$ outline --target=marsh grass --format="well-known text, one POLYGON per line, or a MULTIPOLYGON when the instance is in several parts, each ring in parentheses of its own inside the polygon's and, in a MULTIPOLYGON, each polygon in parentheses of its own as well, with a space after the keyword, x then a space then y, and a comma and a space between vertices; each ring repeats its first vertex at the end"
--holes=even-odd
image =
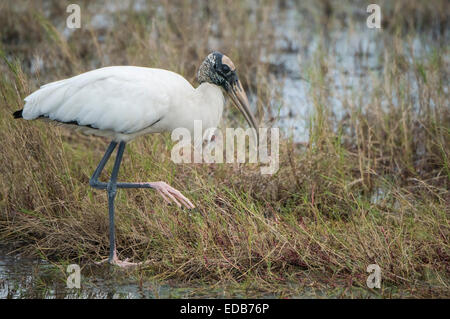
MULTIPOLYGON (((137 277, 179 281, 198 286, 226 287, 289 297, 301 296, 307 287, 323 296, 353 296, 354 289, 366 290, 367 266, 376 262, 382 269, 383 288, 372 296, 448 297, 450 264, 449 235, 449 170, 448 45, 438 46, 425 56, 406 58, 411 49, 406 40, 408 34, 420 32, 430 26, 438 38, 446 37, 448 24, 443 1, 434 1, 434 7, 419 1, 396 1, 392 7, 387 1, 385 15, 393 17, 383 31, 393 33, 392 46, 386 46, 380 73, 372 73, 373 87, 365 95, 367 102, 343 96, 345 116, 338 120, 330 106, 330 85, 328 69, 333 67, 330 52, 319 49, 307 72, 313 111, 310 121, 309 140, 301 144, 286 135, 280 140, 280 170, 272 176, 261 176, 256 164, 175 164, 170 161, 171 139, 167 134, 142 137, 128 145, 119 176, 124 181, 165 181, 179 189, 198 206, 190 212, 166 205, 154 192, 146 190, 119 191, 116 201, 117 244, 120 255, 137 261, 150 260, 149 266, 135 271, 137 277), (414 12, 414 19, 407 19, 408 12, 414 12)), ((107 199, 105 193, 88 187, 88 181, 109 141, 80 135, 46 123, 13 120, 10 113, 22 107, 24 97, 42 84, 102 66, 126 64, 167 68, 180 73, 194 84, 197 66, 211 49, 225 50, 237 65, 244 85, 255 99, 259 118, 267 120, 272 108, 283 103, 273 85, 277 80, 273 64, 261 61, 264 56, 276 53, 273 13, 284 11, 285 2, 265 1, 259 5, 237 2, 219 1, 213 5, 195 1, 164 1, 143 11, 133 11, 131 5, 109 15, 112 26, 94 28, 88 24, 105 6, 85 4, 82 22, 87 25, 66 38, 59 28, 65 19, 65 3, 58 2, 36 2, 18 6, 11 1, 0 4, 1 35, 0 122, 0 240, 15 244, 19 252, 37 255, 52 261, 89 263, 103 258, 108 252, 107 199), (45 67, 38 67, 40 59, 45 67)), ((355 17, 351 9, 357 3, 347 2, 339 8, 328 0, 297 5, 299 12, 304 12, 314 27, 320 29, 320 22, 339 25, 345 14, 350 25, 355 17)), ((237 124, 230 107, 226 113, 226 122, 237 124)), ((109 163, 105 171, 110 172, 113 163, 109 163)))

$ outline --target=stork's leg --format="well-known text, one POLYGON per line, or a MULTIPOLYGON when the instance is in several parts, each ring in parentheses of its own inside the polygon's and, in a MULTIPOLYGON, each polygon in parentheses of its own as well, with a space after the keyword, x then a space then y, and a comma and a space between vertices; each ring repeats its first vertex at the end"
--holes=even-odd
POLYGON ((103 183, 98 180, 99 177, 109 159, 111 155, 118 143, 114 141, 112 141, 108 147, 103 157, 98 166, 94 172, 90 180, 90 186, 94 188, 102 189, 106 189, 107 185, 107 183, 103 183))
POLYGON ((117 188, 152 188, 158 191, 166 201, 170 202, 169 198, 181 207, 180 202, 189 208, 194 208, 193 204, 177 190, 163 182, 145 183, 118 183, 117 180, 118 174, 126 144, 125 142, 120 142, 117 153, 116 158, 109 182, 108 183, 100 182, 98 179, 100 175, 111 155, 118 143, 113 141, 109 146, 93 175, 90 180, 90 185, 95 188, 107 190, 108 197, 109 219, 109 227, 110 251, 109 258, 101 262, 108 261, 109 263, 123 267, 128 267, 143 264, 141 263, 133 263, 126 261, 120 261, 117 256, 115 240, 115 228, 114 221, 115 209, 114 204, 117 188))
POLYGON ((117 183, 117 188, 127 188, 125 189, 134 188, 151 188, 156 190, 163 198, 169 204, 173 202, 179 207, 185 206, 190 209, 196 208, 189 199, 184 196, 181 192, 162 181, 157 182, 152 182, 130 183, 117 183))
POLYGON ((117 188, 117 179, 118 173, 122 159, 125 146, 125 142, 120 142, 116 158, 112 172, 110 180, 107 186, 108 201, 109 215, 109 224, 110 230, 109 228, 110 236, 109 234, 110 245, 110 249, 109 262, 112 263, 117 259, 117 255, 116 251, 115 240, 114 208, 114 204, 117 188))
POLYGON ((107 185, 108 202, 109 214, 109 226, 110 254, 108 260, 109 263, 123 267, 135 266, 139 264, 135 263, 131 263, 126 261, 120 261, 117 256, 116 246, 115 241, 115 225, 114 220, 115 210, 114 203, 116 195, 117 189, 117 178, 125 147, 125 142, 120 142, 118 149, 116 158, 109 183, 107 185))
POLYGON ((135 266, 139 264, 126 261, 120 261, 117 256, 115 240, 115 225, 114 221, 115 213, 115 208, 114 203, 117 190, 117 178, 125 147, 125 142, 120 142, 118 149, 116 158, 109 182, 107 183, 103 183, 98 181, 99 176, 110 156, 117 144, 116 142, 112 142, 108 148, 103 158, 93 176, 91 179, 91 186, 102 189, 106 186, 108 197, 109 219, 109 229, 110 251, 109 258, 106 260, 111 264, 126 267, 135 266))
MULTIPOLYGON (((134 188, 151 188, 156 190, 162 196, 165 201, 169 203, 173 202, 180 207, 184 206, 191 209, 195 207, 181 192, 170 186, 164 182, 160 181, 161 182, 151 182, 133 183, 129 183, 117 182, 116 188, 123 188, 127 189, 134 188)), ((118 143, 113 141, 109 146, 95 171, 90 180, 90 186, 99 189, 107 189, 109 183, 102 182, 98 180, 100 175, 111 155, 118 143)))

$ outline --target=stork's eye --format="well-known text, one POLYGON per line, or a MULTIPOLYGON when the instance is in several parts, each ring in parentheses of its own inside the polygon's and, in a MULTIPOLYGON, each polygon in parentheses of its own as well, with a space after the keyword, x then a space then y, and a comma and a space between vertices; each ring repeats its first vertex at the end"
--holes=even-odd
POLYGON ((227 65, 223 65, 222 70, 223 73, 226 74, 227 74, 231 71, 229 66, 227 65))

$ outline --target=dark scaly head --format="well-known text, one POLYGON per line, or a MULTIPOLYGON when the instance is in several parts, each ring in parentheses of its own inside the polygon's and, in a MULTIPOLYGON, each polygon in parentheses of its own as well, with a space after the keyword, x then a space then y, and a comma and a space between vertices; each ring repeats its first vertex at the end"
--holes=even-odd
POLYGON ((214 84, 223 88, 235 105, 244 116, 250 126, 254 128, 257 136, 257 140, 259 140, 258 127, 257 129, 256 121, 253 115, 250 111, 248 99, 236 72, 236 67, 229 57, 217 51, 214 51, 208 55, 202 63, 198 71, 197 77, 200 84, 205 82, 214 84))

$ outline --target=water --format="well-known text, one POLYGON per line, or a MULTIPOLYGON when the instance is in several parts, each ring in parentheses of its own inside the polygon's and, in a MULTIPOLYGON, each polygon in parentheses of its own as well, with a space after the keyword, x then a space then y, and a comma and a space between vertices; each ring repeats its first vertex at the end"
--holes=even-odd
MULTIPOLYGON (((0 246, 0 299, 36 298, 41 299, 122 299, 189 298, 279 298, 284 296, 271 293, 266 293, 246 288, 245 290, 221 286, 200 285, 196 286, 183 284, 172 281, 163 283, 149 280, 140 280, 133 271, 125 271, 109 265, 99 266, 89 266, 84 265, 81 269, 81 283, 80 288, 67 288, 67 276, 71 274, 65 272, 67 265, 52 264, 39 258, 22 257, 12 252, 6 246, 0 246)), ((376 298, 380 296, 366 289, 354 287, 350 289, 315 289, 308 287, 300 289, 296 283, 285 283, 293 292, 292 298, 315 298, 346 297, 376 298)))
POLYGON ((98 266, 94 264, 86 265, 81 265, 80 288, 67 288, 67 279, 73 272, 67 270, 68 263, 51 263, 36 257, 24 257, 13 251, 11 247, 0 245, 0 299, 38 298, 43 299, 124 299, 190 298, 242 298, 246 297, 269 298, 275 298, 279 296, 248 289, 243 290, 225 286, 199 284, 195 285, 183 283, 172 280, 161 281, 144 279, 140 276, 145 276, 142 270, 126 270, 107 264, 98 266))
POLYGON ((67 277, 72 273, 66 273, 66 265, 53 264, 38 258, 22 257, 4 246, 0 246, 0 299, 33 298, 56 298, 63 299, 83 298, 134 299, 143 298, 147 299, 160 298, 185 298, 204 295, 220 297, 220 291, 211 289, 196 290, 191 287, 184 287, 175 283, 159 283, 155 281, 143 281, 135 277, 135 273, 124 271, 108 265, 101 266, 85 265, 81 268, 81 283, 80 288, 67 288, 67 277))
MULTIPOLYGON (((336 21, 331 27, 319 26, 319 30, 314 30, 318 25, 311 25, 311 21, 302 13, 294 3, 288 1, 286 10, 279 12, 274 12, 274 19, 280 23, 276 24, 275 31, 278 39, 276 43, 276 53, 263 59, 273 64, 275 69, 281 70, 276 76, 276 82, 281 84, 282 90, 282 106, 277 110, 273 110, 275 121, 272 125, 277 126, 292 134, 295 141, 304 142, 308 140, 309 134, 309 122, 315 111, 313 98, 315 89, 319 85, 310 79, 309 72, 316 73, 320 65, 320 58, 324 57, 326 68, 322 89, 326 89, 328 97, 326 108, 332 111, 338 123, 345 115, 349 113, 352 106, 349 101, 361 106, 370 103, 375 86, 383 81, 384 61, 387 48, 394 45, 392 34, 382 29, 369 29, 366 25, 366 17, 365 8, 359 8, 359 18, 349 17, 343 18, 339 25, 336 21)), ((439 45, 431 35, 432 31, 425 33, 416 33, 403 39, 402 45, 412 50, 405 49, 402 53, 408 62, 412 63, 413 57, 422 57, 429 54, 439 45)), ((407 74, 418 95, 418 87, 415 74, 410 70, 407 74)), ((385 98, 382 102, 387 108, 391 106, 385 98)), ((396 101, 390 101, 396 107, 396 101)))

